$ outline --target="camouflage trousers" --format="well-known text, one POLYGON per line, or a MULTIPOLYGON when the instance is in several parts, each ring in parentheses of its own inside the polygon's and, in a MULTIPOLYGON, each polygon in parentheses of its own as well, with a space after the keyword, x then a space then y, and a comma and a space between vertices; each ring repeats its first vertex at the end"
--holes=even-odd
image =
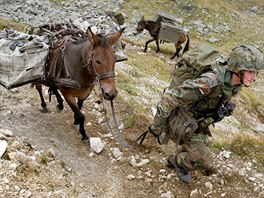
POLYGON ((194 170, 209 170, 213 168, 213 159, 212 154, 208 147, 209 141, 208 135, 202 134, 204 133, 200 133, 198 134, 194 134, 192 138, 188 141, 184 142, 176 152, 174 155, 176 154, 175 162, 176 164, 184 169, 189 171, 194 170))

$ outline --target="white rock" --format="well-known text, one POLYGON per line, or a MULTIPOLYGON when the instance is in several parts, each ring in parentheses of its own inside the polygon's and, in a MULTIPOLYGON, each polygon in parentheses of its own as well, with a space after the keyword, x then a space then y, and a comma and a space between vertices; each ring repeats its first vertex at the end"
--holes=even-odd
POLYGON ((99 124, 103 123, 104 119, 100 117, 97 119, 97 124, 99 124))
POLYGON ((94 157, 94 153, 92 151, 89 155, 90 157, 94 157))
POLYGON ((230 156, 231 152, 229 151, 223 151, 221 152, 223 156, 223 157, 227 159, 231 157, 230 156))
POLYGON ((130 174, 127 176, 128 181, 129 180, 133 180, 135 177, 134 175, 130 174))
POLYGON ((137 164, 136 160, 134 156, 130 156, 129 159, 130 166, 131 164, 134 168, 137 164))
POLYGON ((139 167, 140 167, 145 165, 149 163, 150 162, 149 159, 144 159, 136 165, 139 167))
POLYGON ((210 192, 211 190, 212 192, 213 186, 211 183, 212 182, 206 182, 205 185, 208 189, 209 187, 210 192))
POLYGON ((251 181, 256 181, 256 178, 254 177, 249 177, 248 179, 251 181))
POLYGON ((247 169, 243 168, 239 170, 239 174, 242 176, 245 176, 246 174, 246 170, 247 169))
POLYGON ((198 198, 199 196, 198 190, 196 189, 194 190, 192 190, 190 194, 190 198, 196 198, 197 197, 198 198))
POLYGON ((91 122, 87 122, 86 125, 87 126, 92 126, 92 123, 91 122))
POLYGON ((121 158, 123 154, 119 149, 120 148, 113 148, 111 149, 113 154, 116 159, 117 159, 121 158))
POLYGON ((161 198, 174 198, 174 196, 171 191, 169 191, 160 195, 161 198))
POLYGON ((13 136, 13 132, 11 130, 5 129, 0 129, 0 133, 8 137, 12 137, 13 136))
POLYGON ((11 160, 19 162, 26 165, 27 166, 32 169, 37 169, 35 168, 39 167, 39 165, 35 160, 30 157, 26 156, 24 153, 17 151, 19 152, 14 152, 8 153, 8 155, 11 160))
POLYGON ((5 152, 8 145, 7 141, 5 140, 0 140, 0 158, 1 160, 2 156, 5 152))
POLYGON ((90 145, 92 149, 93 150, 97 153, 99 154, 103 149, 104 149, 105 145, 99 137, 90 137, 90 145))

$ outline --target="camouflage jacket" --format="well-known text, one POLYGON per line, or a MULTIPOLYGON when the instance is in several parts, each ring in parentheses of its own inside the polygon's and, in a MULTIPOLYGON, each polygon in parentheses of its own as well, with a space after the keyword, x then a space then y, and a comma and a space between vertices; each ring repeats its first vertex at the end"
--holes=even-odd
POLYGON ((196 78, 187 80, 183 82, 180 86, 166 88, 164 92, 161 100, 157 106, 157 114, 155 117, 155 122, 161 126, 165 126, 165 122, 164 118, 168 117, 171 111, 179 106, 183 107, 187 110, 192 113, 195 119, 199 119, 207 116, 208 114, 216 112, 218 108, 222 105, 224 101, 230 101, 231 98, 239 92, 243 85, 234 86, 234 87, 230 84, 231 76, 231 72, 227 71, 227 66, 222 66, 214 65, 211 70, 202 74, 196 78))

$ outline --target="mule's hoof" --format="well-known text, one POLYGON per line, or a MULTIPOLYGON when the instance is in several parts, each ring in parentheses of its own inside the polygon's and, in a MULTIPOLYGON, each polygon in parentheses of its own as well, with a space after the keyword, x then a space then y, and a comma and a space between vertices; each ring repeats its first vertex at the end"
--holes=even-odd
POLYGON ((64 107, 59 105, 58 104, 56 108, 58 113, 60 113, 63 109, 64 107))
POLYGON ((39 111, 42 113, 48 113, 49 111, 49 109, 47 108, 43 108, 39 111))
POLYGON ((82 137, 82 141, 88 141, 89 139, 89 137, 87 135, 86 137, 82 137))
POLYGON ((79 124, 73 124, 73 128, 76 130, 79 130, 79 124))

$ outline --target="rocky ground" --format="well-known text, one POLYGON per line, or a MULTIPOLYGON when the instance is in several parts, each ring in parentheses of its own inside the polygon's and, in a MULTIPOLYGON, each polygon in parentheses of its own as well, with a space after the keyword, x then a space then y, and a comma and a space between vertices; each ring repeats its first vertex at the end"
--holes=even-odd
MULTIPOLYGON (((98 92, 93 93, 85 103, 83 111, 86 117, 86 129, 92 141, 101 140, 100 145, 93 142, 82 142, 78 130, 72 126, 72 112, 66 103, 62 113, 57 112, 54 97, 49 104, 50 113, 45 114, 40 112, 39 97, 36 89, 31 89, 29 85, 27 85, 8 91, 0 86, 0 152, 2 156, 0 162, 0 197, 8 198, 19 197, 78 197, 82 198, 91 197, 119 198, 128 197, 134 198, 149 197, 160 197, 164 198, 181 197, 231 197, 264 197, 264 174, 257 171, 258 164, 255 160, 245 161, 226 150, 214 151, 214 164, 217 169, 211 176, 206 176, 199 172, 193 172, 193 182, 189 185, 182 183, 177 177, 174 170, 169 169, 165 165, 166 156, 175 148, 171 142, 166 146, 160 146, 150 135, 141 147, 134 142, 137 136, 146 129, 149 119, 140 114, 136 114, 126 101, 124 93, 121 89, 114 103, 119 124, 127 142, 133 150, 128 150, 114 140, 105 122, 106 116, 101 112, 102 104, 98 104, 98 92), (123 117, 128 114, 136 116, 132 125, 128 128, 124 128, 125 122, 123 117)), ((50 16, 60 19, 75 17, 80 9, 91 7, 95 9, 118 7, 123 1, 99 1, 55 4, 47 1, 16 1, 12 2, 1 0, 1 17, 12 18, 34 25, 47 21, 48 16, 52 22, 53 20, 50 16), (47 15, 47 10, 53 14, 47 15), (38 9, 33 9, 36 5, 38 9)), ((119 63, 118 72, 133 71, 130 66, 125 63, 119 63)), ((127 44, 126 50, 142 54, 141 48, 127 44)), ((107 102, 103 102, 107 109, 107 118, 112 116, 107 102)), ((162 86, 166 85, 166 82, 155 80, 162 86)), ((47 89, 44 90, 46 100, 48 100, 47 89)), ((159 95, 153 95, 154 101, 158 99, 159 95)), ((167 59, 168 57, 160 55, 161 59, 167 59)), ((143 82, 142 91, 146 91, 143 82)), ((147 78, 143 80, 152 81, 153 79, 147 78)), ((150 51, 149 56, 154 55, 150 51)))

